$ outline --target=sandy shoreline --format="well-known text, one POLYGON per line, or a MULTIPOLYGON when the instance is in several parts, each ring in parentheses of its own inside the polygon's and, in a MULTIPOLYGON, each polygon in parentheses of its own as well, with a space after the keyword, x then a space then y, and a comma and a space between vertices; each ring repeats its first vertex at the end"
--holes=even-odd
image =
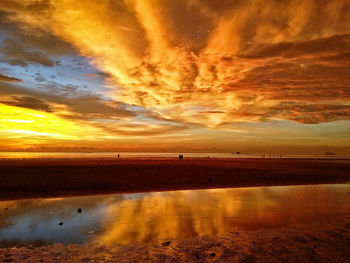
POLYGON ((140 243, 104 245, 96 243, 89 243, 81 245, 73 244, 65 246, 61 244, 44 245, 40 244, 31 244, 20 246, 0 247, 0 262, 7 262, 277 262, 350 262, 350 216, 343 216, 324 221, 320 221, 307 224, 301 224, 269 229, 262 229, 254 231, 242 231, 229 233, 221 236, 204 236, 185 239, 170 239, 158 244, 140 243))
POLYGON ((350 160, 298 159, 232 159, 196 158, 181 160, 168 158, 138 159, 104 159, 0 159, 0 199, 4 200, 39 197, 49 197, 117 193, 195 189, 233 187, 281 185, 318 184, 325 183, 342 183, 350 181, 350 160))
MULTIPOLYGON (((200 159, 196 158, 181 161, 172 159, 62 159, 0 160, 0 200, 26 198, 127 192, 226 187, 305 184, 332 183, 350 182, 350 160, 290 159, 200 159)), ((114 243, 110 244, 101 243, 96 240, 83 244, 46 244, 39 242, 20 244, 16 242, 0 243, 0 262, 136 262, 283 262, 350 262, 350 215, 343 215, 329 218, 320 218, 312 222, 289 225, 281 227, 262 228, 255 230, 230 232, 220 235, 191 237, 191 238, 166 239, 156 243, 136 242, 125 244, 114 243)))

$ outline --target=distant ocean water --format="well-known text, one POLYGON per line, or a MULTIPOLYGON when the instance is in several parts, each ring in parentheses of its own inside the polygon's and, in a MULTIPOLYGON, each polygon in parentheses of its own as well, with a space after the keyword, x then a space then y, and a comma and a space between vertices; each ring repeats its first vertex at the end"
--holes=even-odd
MULTIPOLYGON (((170 153, 138 152, 4 152, 0 152, 0 158, 110 158, 117 157, 117 154, 119 153, 121 158, 177 158, 180 153, 170 153)), ((278 158, 309 158, 332 159, 350 159, 350 155, 287 155, 267 154, 229 153, 182 153, 184 157, 195 158, 207 158, 208 156, 211 158, 278 158)))

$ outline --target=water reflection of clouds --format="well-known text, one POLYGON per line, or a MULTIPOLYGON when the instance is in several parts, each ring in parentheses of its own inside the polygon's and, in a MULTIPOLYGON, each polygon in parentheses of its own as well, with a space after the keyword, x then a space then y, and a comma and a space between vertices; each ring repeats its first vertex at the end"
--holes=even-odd
POLYGON ((41 240, 49 242, 80 243, 91 241, 106 244, 135 242, 158 242, 168 238, 184 238, 192 236, 211 235, 218 235, 237 230, 252 230, 264 227, 275 227, 344 214, 350 214, 350 206, 347 193, 350 189, 350 185, 322 185, 316 186, 258 187, 254 188, 220 189, 162 192, 85 197, 39 200, 0 202, 0 241, 17 239, 24 242, 28 241, 41 240), (78 206, 84 210, 82 214, 77 213, 78 206), (65 223, 61 226, 57 225, 60 221, 65 223), (5 211, 6 206, 9 210, 5 211))
POLYGON ((113 204, 109 207, 107 218, 113 218, 113 223, 109 224, 108 230, 96 239, 106 244, 113 243, 126 243, 134 241, 146 242, 151 241, 160 241, 166 238, 182 238, 200 235, 216 235, 244 229, 252 230, 264 227, 274 227, 320 219, 350 212, 350 204, 346 202, 344 193, 349 186, 301 186, 279 187, 266 187, 231 189, 224 189, 189 191, 180 191, 160 193, 152 193, 141 198, 125 202, 121 205, 113 204))
POLYGON ((8 207, 8 216, 4 215, 0 219, 5 227, 0 228, 0 234, 1 240, 18 240, 24 242, 36 241, 37 240, 49 242, 76 243, 81 243, 87 240, 90 231, 101 228, 100 222, 102 217, 109 202, 113 202, 117 198, 85 197, 79 198, 49 199, 3 202, 0 207, 4 211, 4 207, 8 207), (77 207, 83 207, 83 214, 77 213, 77 207), (59 222, 63 222, 62 226, 57 225, 59 222))

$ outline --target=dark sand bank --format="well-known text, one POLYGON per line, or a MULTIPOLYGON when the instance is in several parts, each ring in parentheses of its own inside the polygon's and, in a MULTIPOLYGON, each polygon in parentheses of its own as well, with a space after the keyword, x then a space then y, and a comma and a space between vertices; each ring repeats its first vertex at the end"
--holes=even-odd
POLYGON ((174 159, 152 159, 27 159, 20 160, 10 159, 0 159, 0 200, 33 197, 47 197, 94 194, 173 190, 182 189, 189 189, 254 186, 281 185, 315 184, 324 183, 342 183, 350 181, 350 160, 296 159, 203 159, 196 158, 180 160, 174 159))
POLYGON ((233 232, 220 236, 204 236, 185 239, 167 239, 155 244, 151 243, 133 243, 125 245, 118 244, 89 243, 82 245, 72 244, 65 246, 61 244, 45 245, 39 243, 20 246, 0 247, 0 262, 131 262, 240 262, 267 262, 271 263, 286 262, 322 262, 326 263, 333 262, 350 262, 350 216, 344 216, 326 221, 321 221, 308 224, 292 225, 278 228, 233 232))

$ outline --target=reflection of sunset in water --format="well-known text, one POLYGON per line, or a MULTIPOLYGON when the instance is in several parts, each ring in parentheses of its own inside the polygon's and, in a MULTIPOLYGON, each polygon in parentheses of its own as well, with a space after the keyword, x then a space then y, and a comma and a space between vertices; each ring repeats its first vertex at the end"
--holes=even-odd
POLYGON ((190 237, 207 235, 216 236, 235 231, 275 227, 330 218, 339 215, 350 214, 350 205, 348 193, 350 189, 350 185, 320 185, 316 186, 292 186, 202 190, 163 192, 102 196, 65 198, 61 199, 31 200, 0 202, 0 241, 12 240, 18 238, 19 232, 23 242, 35 239, 51 242, 78 243, 95 242, 107 245, 116 243, 145 242, 160 242, 166 239, 182 239, 190 237), (79 214, 75 211, 78 207, 82 207, 83 213, 79 214), (60 219, 65 223, 61 226, 57 226, 60 219))
POLYGON ((167 192, 163 193, 152 193, 137 199, 124 200, 121 204, 115 203, 107 209, 107 218, 113 218, 107 230, 99 239, 104 243, 126 243, 134 241, 144 242, 151 241, 161 241, 167 238, 184 238, 192 236, 213 235, 219 235, 233 231, 258 229, 262 227, 274 227, 297 223, 343 213, 350 212, 350 206, 340 202, 334 202, 333 198, 329 199, 331 194, 336 194, 334 186, 329 188, 321 186, 300 186, 298 187, 274 187, 227 189, 167 192))

